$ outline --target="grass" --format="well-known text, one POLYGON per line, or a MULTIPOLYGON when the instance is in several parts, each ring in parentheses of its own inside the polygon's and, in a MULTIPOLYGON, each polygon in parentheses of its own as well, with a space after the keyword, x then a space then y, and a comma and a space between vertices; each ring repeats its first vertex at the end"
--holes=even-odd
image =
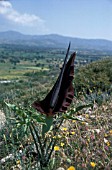
MULTIPOLYGON (((72 166, 77 170, 93 170, 91 169, 100 170, 107 169, 111 170, 112 164, 111 158, 112 156, 112 102, 111 100, 104 103, 100 106, 98 106, 95 102, 93 109, 89 108, 88 109, 84 109, 73 116, 79 116, 82 120, 83 121, 72 120, 68 120, 64 121, 61 127, 58 135, 54 136, 54 138, 57 138, 57 142, 55 148, 54 146, 54 150, 49 167, 45 169, 47 170, 53 170, 51 169, 58 170, 56 169, 63 166, 64 170, 68 170, 68 168, 72 166)), ((11 151, 10 146, 11 148, 13 144, 13 149, 15 146, 15 151, 16 155, 15 160, 11 161, 10 159, 10 165, 7 165, 7 170, 12 166, 13 167, 19 167, 23 169, 28 169, 29 165, 29 169, 34 167, 34 169, 38 169, 36 166, 36 160, 34 159, 30 162, 31 157, 27 157, 26 151, 28 148, 32 148, 33 144, 33 140, 31 136, 22 138, 22 140, 19 135, 17 139, 12 143, 12 140, 16 134, 14 135, 14 134, 15 133, 10 131, 9 137, 12 133, 13 134, 11 138, 13 138, 9 140, 3 139, 4 142, 6 147, 8 142, 8 147, 9 149, 6 148, 4 154, 5 155, 10 154, 8 153, 13 153, 14 150, 11 151), (21 149, 22 157, 19 151, 21 149)), ((84 102, 83 101, 75 99, 74 102, 73 107, 77 106, 75 105, 79 105, 84 102)), ((53 138, 52 133, 50 130, 47 134, 48 138, 53 138)), ((22 131, 20 132, 16 130, 17 134, 24 135, 22 131)), ((2 168, 6 167, 6 163, 1 165, 2 168)), ((10 125, 12 128, 9 129, 13 129, 13 125, 10 125)), ((6 138, 8 139, 7 135, 6 138)))

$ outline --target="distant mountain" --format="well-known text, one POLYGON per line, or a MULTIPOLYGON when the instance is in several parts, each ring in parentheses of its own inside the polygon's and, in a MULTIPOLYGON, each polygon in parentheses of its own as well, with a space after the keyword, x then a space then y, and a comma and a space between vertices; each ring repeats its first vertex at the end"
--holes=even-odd
POLYGON ((0 32, 0 44, 16 44, 27 45, 41 47, 61 48, 66 48, 69 42, 71 42, 73 48, 78 49, 76 48, 85 49, 107 50, 112 51, 112 41, 107 40, 103 39, 88 39, 76 38, 64 36, 59 35, 55 34, 43 35, 25 35, 21 33, 14 31, 8 31, 4 32, 0 32))

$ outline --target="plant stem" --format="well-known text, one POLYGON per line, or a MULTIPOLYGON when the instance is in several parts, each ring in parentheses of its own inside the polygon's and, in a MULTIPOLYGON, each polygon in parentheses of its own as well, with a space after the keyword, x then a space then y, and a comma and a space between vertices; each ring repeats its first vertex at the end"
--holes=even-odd
POLYGON ((35 137, 32 130, 31 126, 29 126, 31 134, 33 138, 36 148, 38 154, 40 159, 40 164, 41 166, 43 162, 42 161, 42 155, 40 153, 37 142, 36 141, 35 137))
POLYGON ((32 126, 36 135, 38 142, 40 146, 41 154, 43 154, 43 148, 40 138, 36 129, 33 123, 31 123, 32 126))
MULTIPOLYGON (((46 151, 46 157, 47 157, 46 162, 49 162, 50 159, 51 158, 51 156, 54 149, 54 146, 55 146, 57 140, 55 139, 55 142, 54 139, 52 139, 46 151), (49 151, 51 146, 52 146, 50 153, 48 154, 49 149, 49 151), (54 143, 53 142, 54 142, 54 143), (48 156, 47 156, 48 155, 48 156)), ((58 127, 57 127, 57 129, 56 129, 57 131, 55 131, 54 136, 55 136, 58 131, 61 125, 62 125, 64 119, 63 117, 58 127)))

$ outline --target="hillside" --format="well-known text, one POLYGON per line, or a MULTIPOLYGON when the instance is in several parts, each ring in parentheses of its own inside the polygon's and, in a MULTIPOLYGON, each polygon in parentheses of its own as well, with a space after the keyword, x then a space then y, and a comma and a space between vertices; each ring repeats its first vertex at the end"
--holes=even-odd
POLYGON ((66 46, 69 42, 70 41, 72 45, 72 49, 73 47, 77 49, 79 49, 77 48, 84 49, 92 49, 101 50, 112 51, 112 41, 101 39, 86 39, 70 37, 55 34, 43 35, 25 35, 15 31, 8 31, 6 32, 0 32, 0 44, 20 44, 32 46, 42 47, 61 48, 66 48, 66 46))
MULTIPOLYGON (((48 93, 54 83, 57 76, 56 68, 53 67, 48 70, 41 69, 34 72, 34 71, 24 74, 24 79, 14 82, 1 84, 0 93, 0 115, 2 122, 5 121, 4 112, 6 117, 7 123, 0 131, 0 169, 17 169, 19 166, 19 169, 27 169, 31 166, 31 169, 40 169, 38 164, 37 153, 38 153, 34 144, 36 140, 39 145, 38 139, 43 142, 41 147, 46 146, 48 151, 51 141, 56 142, 51 146, 53 153, 50 160, 52 161, 55 154, 55 157, 53 165, 49 163, 48 166, 49 169, 59 170, 59 168, 63 168, 63 170, 69 170, 67 166, 74 165, 75 169, 103 170, 104 169, 110 170, 112 166, 111 158, 112 148, 112 122, 112 85, 111 87, 112 79, 112 59, 106 59, 94 62, 75 70, 74 84, 74 88, 77 94, 74 98, 73 102, 70 109, 67 113, 61 114, 56 114, 53 118, 53 128, 46 132, 45 138, 42 138, 42 131, 44 124, 43 122, 45 119, 43 114, 40 114, 31 107, 31 104, 36 100, 42 100, 48 93), (83 106, 88 106, 89 103, 93 103, 92 107, 83 108, 83 106), (66 118, 63 122, 63 124, 59 124, 62 118, 66 118), (34 141, 33 134, 39 137, 34 141), (8 103, 7 106, 4 101, 8 103), (32 126, 32 120, 34 125, 32 126), (68 118, 65 116, 70 116, 68 118), (36 128, 34 129, 34 131, 32 127, 36 128), (57 130, 58 126, 60 128, 57 130)), ((48 154, 52 152, 47 152, 48 154)), ((44 157, 44 153, 42 156, 44 157)), ((43 169, 47 169, 46 167, 43 169)))

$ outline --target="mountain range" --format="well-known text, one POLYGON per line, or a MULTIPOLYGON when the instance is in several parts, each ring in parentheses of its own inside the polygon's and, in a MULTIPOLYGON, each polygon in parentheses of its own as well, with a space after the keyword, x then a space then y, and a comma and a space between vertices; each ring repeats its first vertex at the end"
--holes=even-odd
POLYGON ((77 38, 65 36, 60 35, 56 34, 40 35, 26 35, 19 32, 13 31, 8 31, 4 32, 0 32, 0 44, 8 44, 25 45, 41 47, 44 47, 49 48, 47 47, 54 48, 66 48, 69 42, 71 42, 72 46, 72 48, 79 49, 88 49, 103 50, 112 51, 112 41, 103 39, 89 39, 77 38))

